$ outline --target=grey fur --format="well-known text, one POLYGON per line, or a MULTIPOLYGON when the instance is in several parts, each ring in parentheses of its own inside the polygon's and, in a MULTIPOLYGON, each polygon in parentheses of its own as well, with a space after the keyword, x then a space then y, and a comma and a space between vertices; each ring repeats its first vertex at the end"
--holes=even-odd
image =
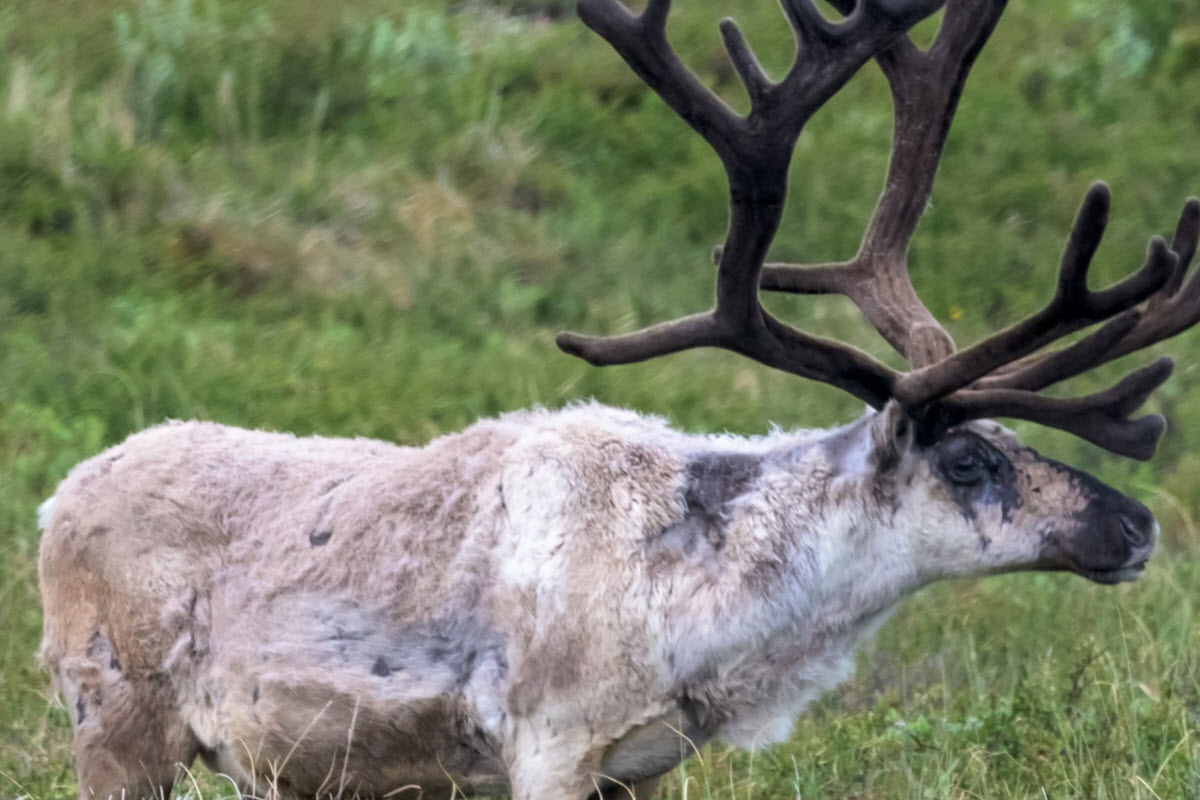
POLYGON ((762 473, 762 456, 737 453, 704 453, 690 459, 687 465, 687 479, 685 498, 689 512, 718 519, 724 516, 730 503, 745 492, 748 487, 762 473))
POLYGON ((685 510, 683 518, 667 526, 647 543, 651 553, 673 552, 684 557, 692 557, 702 551, 709 555, 721 549, 725 540, 725 527, 731 505, 762 472, 762 460, 759 456, 734 453, 703 453, 692 458, 687 465, 687 476, 682 499, 685 510))

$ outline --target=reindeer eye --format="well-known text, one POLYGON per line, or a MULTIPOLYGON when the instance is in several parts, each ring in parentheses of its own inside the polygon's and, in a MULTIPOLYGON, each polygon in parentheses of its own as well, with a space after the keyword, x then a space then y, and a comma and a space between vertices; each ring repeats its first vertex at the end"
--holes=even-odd
POLYGON ((930 466, 947 490, 951 500, 956 503, 966 518, 971 519, 983 506, 999 504, 1003 513, 1018 503, 1015 484, 1015 473, 1012 464, 998 448, 983 438, 969 431, 953 431, 943 438, 931 455, 930 466))
POLYGON ((961 485, 975 485, 981 482, 986 476, 987 468, 983 461, 974 456, 963 456, 951 462, 947 469, 947 475, 952 482, 961 485))
POLYGON ((995 478, 1007 462, 999 452, 985 441, 970 433, 961 432, 952 434, 944 439, 939 445, 935 459, 936 468, 946 482, 953 486, 967 488, 979 487, 995 478))

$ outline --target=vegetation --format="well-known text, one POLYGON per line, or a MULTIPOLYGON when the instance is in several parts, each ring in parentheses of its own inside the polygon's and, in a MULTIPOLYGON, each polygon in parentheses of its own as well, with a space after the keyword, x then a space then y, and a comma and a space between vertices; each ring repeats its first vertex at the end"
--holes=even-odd
MULTIPOLYGON (((762 432, 768 424, 820 427, 853 418, 859 409, 835 390, 762 369, 726 353, 694 352, 639 366, 597 370, 559 354, 551 340, 556 329, 617 332, 707 306, 714 278, 707 256, 725 226, 725 185, 717 159, 570 15, 568 0, 469 0, 465 3, 289 0, 11 0, 0 14, 0 797, 73 798, 68 713, 53 702, 33 657, 40 632, 34 510, 75 462, 165 417, 419 443, 479 417, 534 404, 556 406, 585 396, 666 416, 686 429, 762 432)), ((1163 526, 1164 548, 1138 584, 1110 590, 1064 576, 1022 575, 936 587, 916 596, 886 628, 850 683, 820 701, 789 743, 751 755, 711 747, 664 782, 660 798, 1176 798, 1200 796, 1200 535, 1192 519, 1200 505, 1200 342, 1194 332, 1166 346, 1181 368, 1153 402, 1172 424, 1158 457, 1147 466, 1120 461, 1059 433, 1017 426, 1042 451, 1094 470, 1153 505, 1163 526)), ((1096 283, 1135 268, 1149 233, 1169 233, 1184 197, 1200 190, 1200 29, 1191 0, 1050 0, 1015 3, 977 66, 912 257, 919 292, 962 342, 1037 308, 1048 294, 1061 243, 1089 180, 1108 179, 1117 200, 1096 283)), ((802 139, 793 170, 793 200, 774 252, 781 258, 815 260, 851 255, 882 179, 891 126, 885 85, 871 66, 817 116, 802 139)), ((680 2, 670 32, 681 50, 732 103, 745 105, 716 35, 714 14, 735 14, 772 68, 788 60, 791 40, 770 0, 728 0, 722 5, 680 2)), ((850 339, 884 356, 851 307, 837 299, 771 298, 771 305, 807 328, 850 339)), ((192 796, 230 797, 228 782, 197 772, 192 796)))

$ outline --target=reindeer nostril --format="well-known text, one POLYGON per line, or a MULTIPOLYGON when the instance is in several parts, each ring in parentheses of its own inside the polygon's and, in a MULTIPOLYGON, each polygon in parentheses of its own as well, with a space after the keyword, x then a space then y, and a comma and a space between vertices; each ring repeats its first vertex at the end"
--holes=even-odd
POLYGON ((1131 545, 1139 547, 1144 545, 1149 541, 1152 529, 1152 525, 1146 523, 1141 520, 1133 518, 1124 514, 1119 515, 1123 531, 1126 539, 1131 545))

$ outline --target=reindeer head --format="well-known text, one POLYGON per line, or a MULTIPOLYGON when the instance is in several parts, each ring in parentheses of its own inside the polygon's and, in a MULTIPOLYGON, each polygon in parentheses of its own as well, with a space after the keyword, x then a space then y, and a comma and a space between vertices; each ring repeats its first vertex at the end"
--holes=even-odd
POLYGON ((1184 281, 1200 235, 1200 200, 1186 202, 1171 245, 1154 236, 1143 267, 1102 292, 1088 289, 1087 272, 1108 220, 1109 191, 1101 182, 1089 188, 1061 259, 1056 290, 1043 310, 962 351, 917 297, 907 271, 908 244, 928 201, 945 140, 969 70, 1005 8, 1004 0, 830 0, 846 18, 827 21, 808 0, 780 0, 798 42, 796 63, 778 83, 765 73, 734 22, 726 18, 719 26, 732 63, 751 100, 750 112, 739 117, 677 59, 665 37, 670 0, 651 0, 639 16, 615 0, 580 0, 580 15, 676 113, 711 145, 725 166, 730 188, 730 225, 723 245, 714 251, 718 269, 715 308, 622 337, 596 338, 561 333, 559 347, 596 365, 628 363, 703 345, 730 349, 772 367, 837 386, 879 410, 871 421, 874 478, 919 487, 898 495, 897 515, 910 515, 905 529, 929 555, 921 561, 946 574, 1024 568, 1069 569, 1106 584, 1134 577, 1152 548, 1155 524, 1146 508, 1085 474, 1043 458, 986 418, 1016 417, 1065 430, 1120 455, 1148 460, 1166 426, 1161 416, 1130 417, 1173 370, 1166 357, 1135 371, 1106 391, 1071 399, 1038 394, 1049 386, 1177 334, 1200 320, 1200 276, 1184 281), (815 265, 766 263, 766 254, 782 217, 789 163, 797 138, 808 119, 871 57, 877 61, 892 89, 895 118, 893 148, 885 186, 855 257, 845 262, 815 265), (842 294, 854 301, 873 328, 910 363, 911 370, 899 373, 855 348, 797 330, 765 311, 758 298, 759 289, 805 294, 842 294), (946 4, 939 35, 927 50, 917 49, 905 32, 946 4), (1068 347, 1046 350, 1056 340, 1096 326, 1068 347))
POLYGON ((889 537, 901 537, 923 583, 941 578, 1024 570, 1069 570, 1097 582, 1109 584, 1137 578, 1151 554, 1158 528, 1147 507, 1084 473, 1047 458, 1022 444, 1010 430, 992 421, 970 421, 956 426, 924 445, 914 440, 913 427, 901 407, 893 402, 847 429, 865 455, 854 460, 859 474, 850 478, 861 484, 889 537))

